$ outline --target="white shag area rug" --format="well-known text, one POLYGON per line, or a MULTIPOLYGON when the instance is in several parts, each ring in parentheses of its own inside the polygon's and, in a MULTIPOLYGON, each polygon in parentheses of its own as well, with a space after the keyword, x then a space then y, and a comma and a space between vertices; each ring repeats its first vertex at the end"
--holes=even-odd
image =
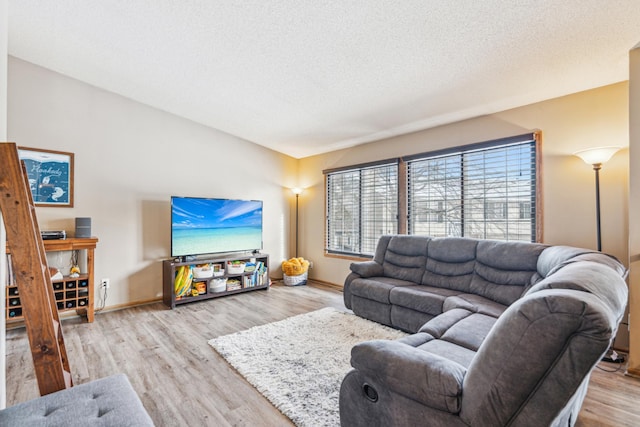
POLYGON ((299 427, 339 426, 339 389, 343 378, 350 369, 351 348, 357 343, 374 339, 395 339, 407 335, 402 332, 332 308, 323 309, 296 316, 236 333, 212 339, 208 343, 259 391, 299 427))

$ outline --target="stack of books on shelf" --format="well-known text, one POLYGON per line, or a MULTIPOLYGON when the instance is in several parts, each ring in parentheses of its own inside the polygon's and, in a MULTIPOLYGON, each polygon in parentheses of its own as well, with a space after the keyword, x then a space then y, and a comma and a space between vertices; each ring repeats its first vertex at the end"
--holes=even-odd
POLYGON ((266 280, 267 268, 263 261, 256 261, 255 265, 249 264, 246 266, 252 270, 252 274, 243 277, 243 287, 246 288, 258 286, 262 286, 266 284, 266 280))

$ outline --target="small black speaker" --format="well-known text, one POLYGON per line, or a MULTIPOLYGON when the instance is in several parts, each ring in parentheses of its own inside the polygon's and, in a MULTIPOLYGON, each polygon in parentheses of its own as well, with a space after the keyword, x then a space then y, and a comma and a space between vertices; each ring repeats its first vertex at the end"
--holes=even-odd
POLYGON ((91 217, 79 217, 75 219, 75 238, 87 238, 91 237, 91 217))

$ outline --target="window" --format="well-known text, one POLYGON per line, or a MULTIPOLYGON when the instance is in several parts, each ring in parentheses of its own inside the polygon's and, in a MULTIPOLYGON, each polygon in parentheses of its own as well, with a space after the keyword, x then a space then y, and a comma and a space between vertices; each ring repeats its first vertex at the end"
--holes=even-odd
POLYGON ((351 255, 373 255, 379 237, 384 234, 396 234, 398 229, 398 159, 379 164, 367 165, 342 170, 325 171, 327 195, 326 229, 327 231, 325 249, 328 253, 351 255))
POLYGON ((520 136, 437 153, 414 156, 407 161, 408 234, 422 234, 436 237, 449 236, 462 236, 485 239, 536 241, 536 143, 535 134, 520 136), (438 212, 443 216, 442 220, 431 215, 434 206, 438 206, 438 212))
POLYGON ((384 234, 406 233, 437 237, 454 236, 501 240, 540 241, 541 231, 536 219, 540 213, 537 199, 539 132, 524 135, 391 160, 324 171, 326 178, 326 231, 325 250, 328 254, 362 256, 373 256, 379 237, 384 234))
POLYGON ((462 216, 461 191, 461 164, 458 158, 450 157, 437 157, 409 162, 407 171, 408 177, 407 181, 409 188, 408 194, 409 234, 417 234, 435 236, 460 235, 459 229, 462 216))

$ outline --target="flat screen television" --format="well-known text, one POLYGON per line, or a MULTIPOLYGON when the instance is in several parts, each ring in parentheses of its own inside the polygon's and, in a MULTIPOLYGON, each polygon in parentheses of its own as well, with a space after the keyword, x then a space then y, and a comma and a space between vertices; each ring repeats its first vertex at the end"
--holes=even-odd
POLYGON ((211 198, 183 197, 171 196, 171 257, 193 256, 216 253, 242 252, 262 250, 262 244, 263 202, 256 200, 242 200, 211 198))

